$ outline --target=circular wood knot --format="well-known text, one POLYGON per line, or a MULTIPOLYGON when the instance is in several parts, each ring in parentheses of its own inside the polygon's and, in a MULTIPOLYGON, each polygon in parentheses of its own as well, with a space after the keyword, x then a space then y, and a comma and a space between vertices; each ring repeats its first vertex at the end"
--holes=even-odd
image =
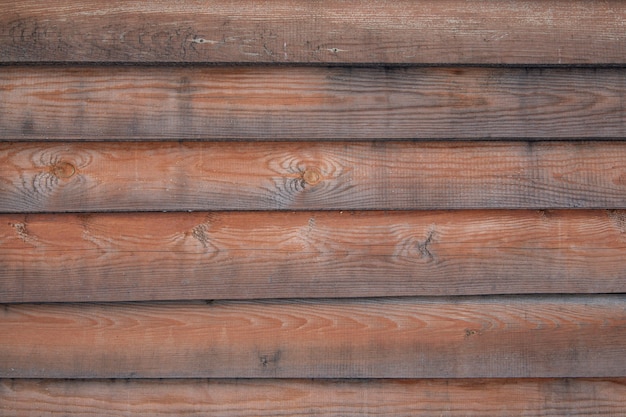
POLYGON ((65 179, 73 176, 76 172, 76 168, 71 164, 67 162, 61 162, 54 164, 51 168, 51 173, 57 177, 65 179))
POLYGON ((315 185, 319 183, 322 179, 320 172, 315 169, 308 169, 304 171, 302 175, 302 179, 309 185, 315 185))

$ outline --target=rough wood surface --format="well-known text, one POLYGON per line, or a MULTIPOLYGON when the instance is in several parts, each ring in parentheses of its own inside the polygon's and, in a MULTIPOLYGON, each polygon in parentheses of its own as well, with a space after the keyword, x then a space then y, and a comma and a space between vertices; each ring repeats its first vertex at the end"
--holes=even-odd
POLYGON ((430 0, 426 1, 398 0, 391 1, 377 0, 320 1, 272 0, 250 2, 245 0, 180 1, 114 1, 100 2, 60 0, 41 1, 15 0, 2 2, 0 17, 0 61, 5 62, 251 62, 324 63, 513 64, 624 64, 626 9, 622 1, 553 0, 549 1, 430 0))
POLYGON ((133 378, 206 377, 369 378, 626 377, 626 297, 605 296, 371 299, 297 301, 129 304, 27 304, 5 305, 0 314, 0 334, 7 335, 0 346, 0 378, 133 378))
POLYGON ((488 416, 619 416, 626 407, 626 151, 626 4, 620 0, 396 0, 207 0, 154 1, 6 0, 0 7, 0 248, 0 416, 306 415, 339 416, 409 415, 488 416))
POLYGON ((0 302, 106 301, 279 298, 545 293, 605 293, 626 292, 626 211, 455 211, 437 212, 157 213, 62 215, 0 215, 0 302))
POLYGON ((528 417, 597 416, 619 416, 626 407, 626 379, 543 379, 349 380, 214 380, 12 380, 0 380, 0 413, 5 417, 44 415, 50 417, 99 417, 207 416, 236 416, 240 417, 277 416, 309 416, 332 417, 390 416, 501 417, 505 415, 528 417))
POLYGON ((3 67, 0 76, 0 140, 218 139, 287 140, 377 139, 578 138, 626 138, 626 72, 616 69, 406 68, 228 67, 181 68, 173 67, 18 67, 3 67))
POLYGON ((583 208, 626 208, 626 142, 456 142, 294 143, 274 142, 216 143, 212 142, 43 143, 0 143, 0 212, 17 212, 162 211, 212 210, 339 209, 343 210, 374 209, 583 208))

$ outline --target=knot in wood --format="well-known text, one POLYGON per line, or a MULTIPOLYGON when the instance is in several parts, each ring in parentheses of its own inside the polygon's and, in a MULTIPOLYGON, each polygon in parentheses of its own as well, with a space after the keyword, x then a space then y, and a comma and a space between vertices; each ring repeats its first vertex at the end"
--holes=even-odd
POLYGON ((54 164, 51 168, 51 173, 57 177, 65 179, 73 176, 76 172, 76 168, 71 164, 67 162, 61 162, 54 164))
POLYGON ((311 185, 315 185, 319 183, 322 179, 321 173, 318 170, 314 169, 308 169, 303 172, 302 177, 302 178, 306 184, 311 185))

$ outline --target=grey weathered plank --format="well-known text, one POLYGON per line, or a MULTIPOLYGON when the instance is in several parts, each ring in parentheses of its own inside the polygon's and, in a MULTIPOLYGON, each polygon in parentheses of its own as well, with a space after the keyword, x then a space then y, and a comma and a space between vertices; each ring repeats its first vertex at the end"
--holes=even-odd
POLYGON ((60 0, 14 0, 2 2, 0 17, 0 60, 4 62, 216 62, 293 63, 520 64, 625 64, 625 42, 626 8, 622 1, 555 0, 549 1, 520 0, 504 2, 484 0, 394 0, 325 0, 321 1, 273 0, 269 1, 219 0, 199 2, 191 0, 121 1, 100 2, 60 0))

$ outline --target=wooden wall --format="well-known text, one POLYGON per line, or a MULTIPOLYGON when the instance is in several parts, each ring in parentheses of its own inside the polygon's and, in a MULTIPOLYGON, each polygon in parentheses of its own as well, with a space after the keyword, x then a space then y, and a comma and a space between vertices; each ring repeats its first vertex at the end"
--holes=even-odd
POLYGON ((626 416, 626 4, 620 0, 410 0, 134 1, 6 0, 0 4, 0 410, 1 416, 364 416, 626 416))

